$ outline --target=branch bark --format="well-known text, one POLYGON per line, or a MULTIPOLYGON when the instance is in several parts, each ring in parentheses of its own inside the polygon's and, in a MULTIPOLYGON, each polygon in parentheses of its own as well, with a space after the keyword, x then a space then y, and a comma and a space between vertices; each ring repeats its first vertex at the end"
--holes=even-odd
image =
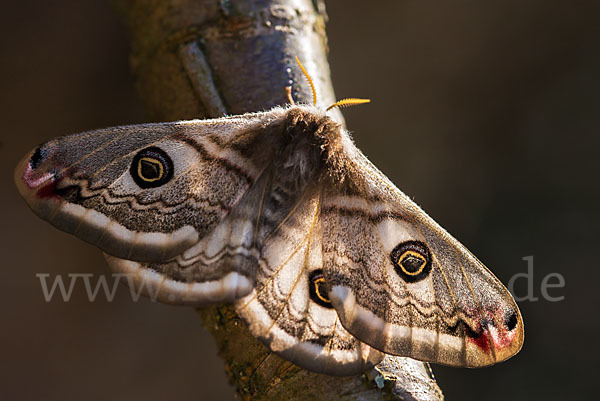
MULTIPOLYGON (((335 98, 331 84, 327 58, 326 17, 323 0, 113 0, 114 5, 128 26, 131 37, 131 65, 137 86, 152 120, 161 121, 216 117, 225 114, 236 114, 267 109, 288 103, 284 87, 292 85, 293 95, 297 102, 311 102, 312 94, 294 60, 295 55, 302 60, 314 81, 320 104, 325 105, 333 103, 335 98)), ((317 374, 303 370, 272 353, 252 336, 229 305, 217 305, 197 310, 216 340, 220 355, 226 362, 226 372, 241 400, 441 400, 443 396, 425 364, 408 358, 388 357, 373 370, 362 375, 342 378, 317 374)), ((343 123, 343 118, 338 111, 337 119, 343 123)))

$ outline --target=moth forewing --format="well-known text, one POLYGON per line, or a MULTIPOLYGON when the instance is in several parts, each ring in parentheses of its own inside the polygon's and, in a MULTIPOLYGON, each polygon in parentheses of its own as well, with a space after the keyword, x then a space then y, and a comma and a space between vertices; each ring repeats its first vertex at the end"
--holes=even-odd
POLYGON ((476 367, 489 365, 510 358, 521 348, 523 340, 523 326, 519 309, 506 288, 463 246, 446 232, 395 186, 356 149, 347 149, 352 156, 344 159, 347 164, 345 182, 329 187, 323 204, 324 236, 324 256, 325 276, 331 287, 331 300, 347 330, 361 340, 383 352, 453 366, 476 367))
POLYGON ((284 109, 276 108, 269 112, 212 120, 136 125, 104 129, 59 138, 41 145, 27 155, 15 170, 15 181, 20 192, 34 212, 54 225, 95 245, 115 257, 146 262, 168 260, 185 251, 213 230, 257 180, 271 161, 276 150, 273 144, 283 121, 284 109), (158 182, 138 175, 146 170, 138 164, 150 162, 173 171, 158 182))

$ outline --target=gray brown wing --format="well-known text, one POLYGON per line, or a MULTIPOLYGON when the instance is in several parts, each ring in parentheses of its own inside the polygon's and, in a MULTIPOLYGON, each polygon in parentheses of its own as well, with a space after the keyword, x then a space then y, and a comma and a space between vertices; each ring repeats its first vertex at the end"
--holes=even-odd
POLYGON ((170 259, 191 247, 212 231, 217 225, 237 204, 258 179, 271 161, 276 148, 272 142, 282 128, 276 123, 283 113, 278 109, 269 112, 215 120, 150 124, 111 128, 58 138, 42 145, 33 151, 20 163, 15 172, 15 181, 20 192, 34 212, 54 225, 91 243, 117 258, 153 262, 170 259))
MULTIPOLYGON (((309 188, 294 202, 286 198, 278 208, 266 208, 267 216, 259 234, 262 247, 260 255, 255 287, 247 296, 235 302, 235 309, 248 325, 251 332, 273 351, 302 367, 316 372, 334 375, 351 375, 360 373, 379 362, 383 355, 355 338, 344 329, 320 284, 322 276, 322 227, 320 215, 320 191, 309 188)), ((285 194, 280 193, 277 198, 285 198, 285 194)))
POLYGON ((332 183, 323 197, 322 214, 324 271, 330 290, 329 295, 344 327, 357 338, 386 353, 454 366, 484 366, 507 359, 520 350, 523 339, 523 324, 518 308, 508 291, 474 256, 430 218, 413 202, 403 194, 356 149, 351 149, 352 156, 346 159, 346 179, 342 184, 332 183))
POLYGON ((200 305, 218 302, 232 302, 250 292, 254 286, 259 256, 259 249, 256 239, 258 223, 263 212, 261 208, 265 197, 270 193, 271 169, 270 169, 263 174, 229 213, 212 230, 193 246, 170 260, 153 262, 140 262, 122 259, 106 254, 106 259, 113 270, 128 277, 127 282, 134 287, 135 291, 162 302, 176 304, 200 305))

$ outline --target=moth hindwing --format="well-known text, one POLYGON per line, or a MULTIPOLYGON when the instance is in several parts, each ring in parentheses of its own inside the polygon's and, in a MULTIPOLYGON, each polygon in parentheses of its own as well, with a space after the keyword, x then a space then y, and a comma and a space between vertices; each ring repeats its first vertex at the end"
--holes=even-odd
POLYGON ((218 119, 117 127, 53 139, 30 152, 16 168, 15 179, 18 189, 34 212, 54 225, 101 248, 114 271, 130 274, 136 288, 165 302, 197 305, 230 301, 253 333, 275 352, 309 370, 336 375, 353 375, 378 363, 386 353, 454 366, 476 367, 489 365, 509 358, 519 350, 523 341, 523 322, 517 306, 505 287, 467 250, 402 193, 356 149, 347 132, 320 109, 302 105, 218 119))

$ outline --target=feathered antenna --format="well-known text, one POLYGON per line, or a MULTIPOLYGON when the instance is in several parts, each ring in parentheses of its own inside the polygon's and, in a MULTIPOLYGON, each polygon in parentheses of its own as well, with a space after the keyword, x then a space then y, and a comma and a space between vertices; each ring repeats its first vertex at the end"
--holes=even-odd
MULTIPOLYGON (((346 98, 336 102, 328 107, 327 106, 326 112, 336 107, 342 108, 360 104, 369 103, 371 99, 351 98, 346 98)), ((304 67, 296 55, 296 60, 306 78, 310 85, 312 91, 313 99, 313 105, 316 106, 317 102, 316 90, 313 81, 304 67)), ((288 98, 291 104, 294 104, 293 100, 291 96, 291 86, 288 93, 288 98)))
POLYGON ((313 105, 316 106, 317 100, 315 87, 313 81, 304 67, 301 63, 297 56, 296 55, 296 60, 302 71, 309 83, 312 91, 313 99, 313 105))
POLYGON ((369 103, 371 99, 351 98, 347 98, 340 100, 329 106, 326 110, 328 111, 336 107, 340 107, 340 108, 353 106, 356 105, 360 104, 369 103))

